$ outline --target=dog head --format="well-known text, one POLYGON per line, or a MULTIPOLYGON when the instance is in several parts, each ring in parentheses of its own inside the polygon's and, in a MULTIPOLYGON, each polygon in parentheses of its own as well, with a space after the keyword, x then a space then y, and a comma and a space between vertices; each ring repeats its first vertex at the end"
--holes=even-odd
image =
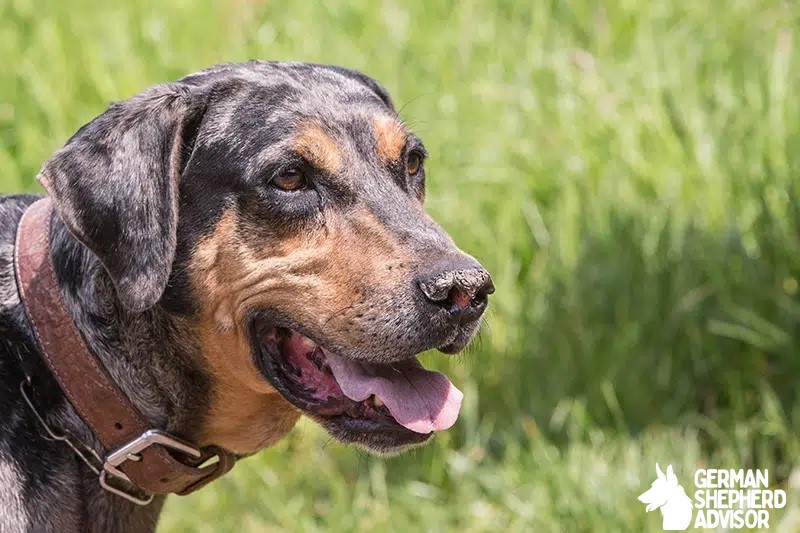
POLYGON ((638 497, 640 502, 647 504, 646 511, 649 512, 663 506, 681 489, 673 470, 672 465, 668 466, 666 476, 661 470, 658 464, 656 464, 657 479, 652 483, 652 487, 638 497))
POLYGON ((393 451, 421 441, 454 423, 462 396, 443 375, 424 370, 414 356, 431 348, 450 353, 461 350, 475 333, 493 287, 489 274, 454 242, 424 211, 426 151, 421 141, 400 121, 387 92, 371 79, 350 70, 316 65, 255 62, 211 68, 168 85, 157 86, 118 104, 80 130, 43 168, 40 177, 68 228, 102 263, 124 308, 141 313, 156 305, 191 318, 206 368, 213 378, 213 397, 203 433, 206 441, 240 452, 254 451, 282 436, 296 421, 299 409, 314 418, 342 441, 358 443, 375 451, 393 451))

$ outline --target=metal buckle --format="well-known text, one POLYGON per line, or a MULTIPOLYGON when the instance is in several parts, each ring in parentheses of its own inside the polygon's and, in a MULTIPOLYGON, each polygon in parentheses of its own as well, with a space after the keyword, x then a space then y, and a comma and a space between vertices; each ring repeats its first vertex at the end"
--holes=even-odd
POLYGON ((109 483, 107 472, 104 470, 100 472, 99 481, 100 486, 107 491, 112 493, 125 499, 128 501, 140 506, 145 506, 152 502, 154 498, 154 495, 143 491, 144 497, 139 497, 133 493, 130 489, 127 490, 122 488, 116 487, 109 483))
POLYGON ((141 452, 155 444, 160 445, 198 460, 202 457, 201 451, 189 444, 176 438, 165 432, 154 429, 148 430, 140 436, 111 453, 102 461, 97 453, 91 448, 73 441, 72 436, 68 434, 60 434, 51 429, 38 412, 33 403, 31 397, 26 389, 31 387, 31 379, 27 377, 20 384, 20 391, 23 398, 43 428, 46 432, 45 438, 66 443, 86 464, 93 472, 99 476, 99 482, 102 488, 127 500, 137 505, 147 505, 152 502, 154 495, 139 489, 119 467, 127 461, 138 461, 142 459, 141 452), (122 488, 109 483, 112 478, 119 479, 132 486, 129 488, 122 488))
POLYGON ((120 479, 129 484, 133 484, 130 479, 119 467, 127 461, 140 461, 142 452, 151 446, 157 444, 186 455, 196 460, 200 459, 202 455, 201 451, 193 446, 170 435, 163 431, 152 429, 107 455, 99 478, 100 484, 104 489, 116 494, 137 505, 148 505, 153 499, 153 493, 142 498, 128 490, 113 486, 109 482, 109 476, 120 479))

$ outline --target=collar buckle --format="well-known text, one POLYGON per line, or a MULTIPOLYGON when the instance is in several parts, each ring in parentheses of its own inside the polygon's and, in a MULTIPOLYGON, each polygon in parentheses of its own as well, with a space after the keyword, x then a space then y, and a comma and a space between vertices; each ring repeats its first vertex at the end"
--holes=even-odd
POLYGON ((137 462, 142 460, 141 452, 154 445, 160 445, 172 451, 181 453, 194 460, 199 460, 203 457, 201 451, 195 447, 163 431, 155 429, 150 429, 135 439, 125 444, 106 456, 99 480, 102 488, 138 505, 148 505, 153 499, 153 494, 144 492, 144 496, 111 484, 108 479, 112 477, 121 480, 132 486, 132 480, 119 468, 127 461, 137 462))

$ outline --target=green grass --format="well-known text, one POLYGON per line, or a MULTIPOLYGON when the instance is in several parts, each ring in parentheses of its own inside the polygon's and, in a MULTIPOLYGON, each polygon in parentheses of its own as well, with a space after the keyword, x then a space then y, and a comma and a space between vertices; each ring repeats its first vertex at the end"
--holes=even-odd
MULTIPOLYGON (((656 513, 647 514, 635 497, 650 485, 655 461, 672 464, 687 483, 697 466, 769 468, 790 486, 798 451, 800 359, 800 80, 798 12, 790 2, 751 0, 691 2, 467 0, 463 2, 375 0, 305 2, 228 0, 214 3, 134 1, 115 6, 110 3, 0 0, 0 191, 30 190, 39 165, 79 126, 99 113, 109 101, 125 98, 147 86, 216 63, 254 58, 303 60, 339 64, 363 70, 384 83, 431 151, 428 211, 492 271, 498 290, 480 340, 470 352, 448 363, 429 355, 468 395, 459 425, 425 448, 392 460, 373 459, 332 442, 308 421, 301 424, 284 443, 238 465, 232 475, 194 496, 169 501, 160 531, 383 530, 635 531, 660 529, 656 513)), ((772 519, 788 532, 800 528, 800 493, 789 492, 789 509, 772 519)))

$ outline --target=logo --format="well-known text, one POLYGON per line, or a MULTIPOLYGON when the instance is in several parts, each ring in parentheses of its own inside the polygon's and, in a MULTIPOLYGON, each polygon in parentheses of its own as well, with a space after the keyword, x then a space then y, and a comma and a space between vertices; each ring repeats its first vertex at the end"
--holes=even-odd
POLYGON ((652 483, 651 488, 638 497, 641 502, 647 504, 646 513, 659 508, 662 515, 662 528, 666 531, 682 531, 687 530, 692 520, 693 508, 692 500, 687 495, 684 489, 678 482, 671 465, 668 466, 666 476, 661 470, 657 462, 656 467, 657 479, 652 483))
POLYGON ((786 507, 786 492, 781 489, 769 489, 769 470, 748 470, 698 469, 693 478, 695 489, 691 498, 680 484, 670 464, 665 475, 656 463, 657 479, 652 483, 651 488, 637 498, 646 505, 646 513, 659 508, 662 515, 662 526, 665 531, 686 531, 691 524, 694 513, 693 528, 756 529, 769 529, 770 510, 786 507))

